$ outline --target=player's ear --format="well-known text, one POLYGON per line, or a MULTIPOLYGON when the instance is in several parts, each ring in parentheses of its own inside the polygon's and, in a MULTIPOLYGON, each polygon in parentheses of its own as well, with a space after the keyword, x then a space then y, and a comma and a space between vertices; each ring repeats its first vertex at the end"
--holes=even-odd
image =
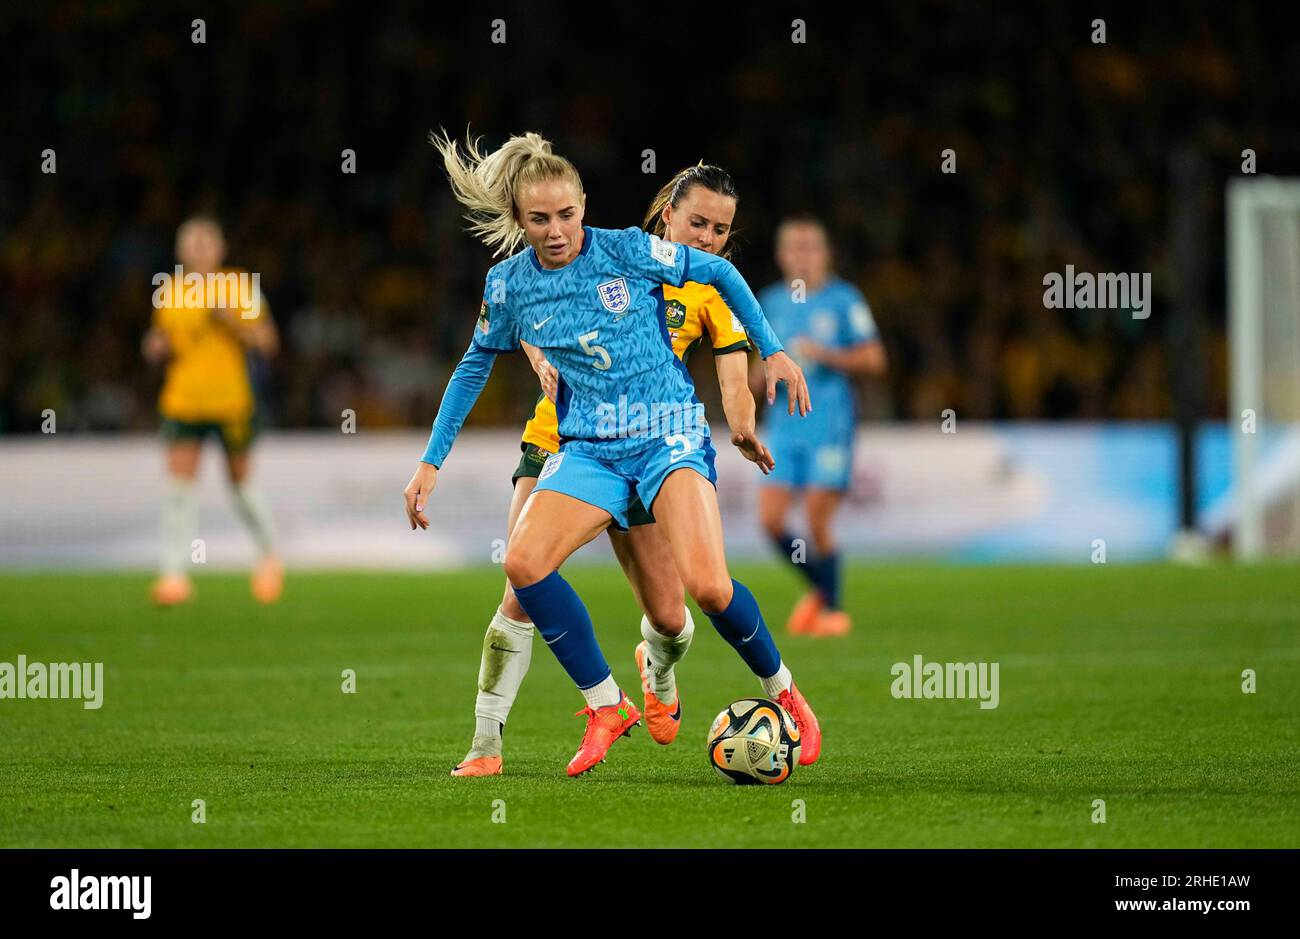
POLYGON ((672 206, 670 202, 665 204, 660 214, 661 220, 665 227, 666 232, 670 226, 670 222, 672 214, 672 206))

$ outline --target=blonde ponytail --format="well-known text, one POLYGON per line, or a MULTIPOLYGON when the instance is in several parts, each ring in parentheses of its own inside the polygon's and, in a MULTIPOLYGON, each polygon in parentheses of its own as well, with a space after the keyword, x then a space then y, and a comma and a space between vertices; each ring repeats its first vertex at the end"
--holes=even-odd
POLYGON ((516 196, 527 186, 546 180, 561 179, 572 182, 581 196, 584 191, 578 172, 568 160, 552 152, 552 144, 536 132, 512 136, 499 149, 485 155, 478 149, 478 140, 466 134, 463 156, 458 146, 445 131, 430 134, 430 142, 440 153, 453 194, 466 209, 465 216, 472 234, 494 250, 493 256, 514 253, 525 240, 525 234, 516 217, 516 196))

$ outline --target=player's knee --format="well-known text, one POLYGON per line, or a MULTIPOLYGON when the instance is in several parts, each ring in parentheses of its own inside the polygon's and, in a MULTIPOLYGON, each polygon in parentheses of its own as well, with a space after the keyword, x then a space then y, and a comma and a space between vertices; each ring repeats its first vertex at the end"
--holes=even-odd
POLYGON ((543 579, 551 571, 544 569, 545 561, 542 555, 527 544, 510 544, 507 549, 503 565, 506 576, 510 584, 515 587, 529 586, 543 579))
POLYGON ((718 613, 726 609, 730 604, 732 598, 733 588, 730 578, 726 576, 700 577, 692 584, 688 586, 689 592, 694 600, 705 613, 718 613))
POLYGON ((831 553, 836 549, 830 524, 811 525, 811 534, 814 548, 818 554, 826 554, 831 553))
POLYGON ((784 513, 779 506, 766 503, 760 503, 760 523, 767 535, 771 538, 779 538, 784 534, 785 520, 784 513))
POLYGON ((819 507, 818 511, 810 513, 809 522, 810 533, 814 549, 823 554, 832 552, 835 548, 834 523, 834 507, 819 507))
POLYGON ((678 596, 671 598, 660 598, 657 602, 647 598, 647 606, 646 615, 652 627, 657 633, 667 636, 678 636, 685 627, 685 610, 682 597, 678 596))
POLYGON ((198 460, 188 455, 169 458, 168 463, 168 473, 170 477, 189 481, 196 479, 198 470, 198 460))

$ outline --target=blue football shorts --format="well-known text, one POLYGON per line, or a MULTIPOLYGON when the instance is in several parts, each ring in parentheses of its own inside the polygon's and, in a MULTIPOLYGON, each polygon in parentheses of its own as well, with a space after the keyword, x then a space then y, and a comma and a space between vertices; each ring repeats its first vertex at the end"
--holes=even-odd
POLYGON ((654 500, 668 475, 680 468, 690 468, 716 486, 715 453, 709 437, 696 433, 681 433, 652 438, 645 448, 613 461, 599 457, 600 444, 575 447, 569 444, 547 460, 539 474, 535 491, 556 491, 605 510, 612 516, 615 526, 622 531, 627 530, 629 509, 638 497, 652 517, 654 500))

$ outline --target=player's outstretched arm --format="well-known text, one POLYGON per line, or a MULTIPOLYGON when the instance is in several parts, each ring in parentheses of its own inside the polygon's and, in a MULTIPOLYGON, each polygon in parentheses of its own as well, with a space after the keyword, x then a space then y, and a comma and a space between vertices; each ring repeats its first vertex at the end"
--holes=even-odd
POLYGON ((436 484, 437 472, 449 453, 456 437, 486 384, 497 354, 472 340, 470 345, 449 381, 437 414, 424 455, 405 491, 407 514, 412 529, 429 527, 423 512, 427 499, 436 484))
POLYGON ((767 400, 770 405, 775 402, 777 382, 785 382, 787 386, 788 410, 791 415, 797 409, 802 416, 812 409, 809 392, 802 370, 784 351, 780 342, 768 323, 759 303, 740 272, 725 258, 686 246, 685 279, 708 284, 714 287, 737 317, 764 359, 767 381, 767 400))
POLYGON ((814 361, 852 377, 867 376, 883 376, 887 370, 887 359, 883 344, 878 339, 856 344, 846 349, 836 349, 803 339, 795 351, 807 360, 814 361))
POLYGON ((755 403, 748 382, 748 357, 743 349, 714 357, 721 391, 724 412, 731 435, 731 441, 747 459, 756 464, 766 476, 774 467, 774 461, 770 452, 756 434, 755 403))
POLYGON ((757 299, 743 277, 731 262, 719 256, 688 246, 681 246, 686 253, 682 279, 712 285, 743 326, 749 339, 764 359, 782 351, 783 347, 767 320, 757 299))
POLYGON ((429 524, 424 512, 428 499, 436 485, 438 467, 421 461, 406 488, 404 494, 407 514, 411 529, 415 530, 417 526, 422 529, 427 529, 429 524))

